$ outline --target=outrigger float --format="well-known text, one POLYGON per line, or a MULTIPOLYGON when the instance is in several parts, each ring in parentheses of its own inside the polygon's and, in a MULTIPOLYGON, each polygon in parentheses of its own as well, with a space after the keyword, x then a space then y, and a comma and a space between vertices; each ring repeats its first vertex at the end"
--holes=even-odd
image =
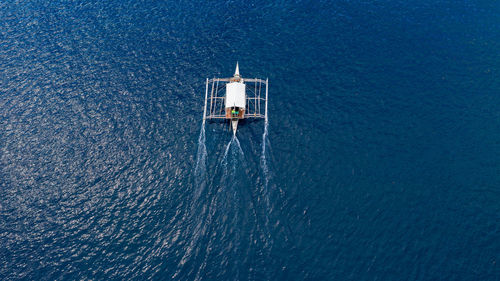
POLYGON ((233 130, 233 134, 236 135, 239 120, 247 118, 263 118, 267 124, 268 79, 265 80, 256 78, 242 78, 239 72, 239 66, 237 62, 235 72, 233 78, 220 78, 206 79, 206 87, 203 120, 210 119, 215 119, 230 120, 230 126, 233 130), (265 86, 265 99, 262 93, 265 86), (210 86, 210 96, 208 96, 209 91, 210 86))

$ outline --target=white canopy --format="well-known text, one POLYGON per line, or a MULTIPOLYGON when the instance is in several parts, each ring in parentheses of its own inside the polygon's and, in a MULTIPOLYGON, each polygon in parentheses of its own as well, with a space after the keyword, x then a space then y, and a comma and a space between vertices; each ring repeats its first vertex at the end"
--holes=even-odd
POLYGON ((234 82, 226 84, 226 90, 225 107, 228 108, 235 106, 237 107, 244 108, 246 107, 246 101, 245 86, 247 86, 243 83, 237 82, 234 82))

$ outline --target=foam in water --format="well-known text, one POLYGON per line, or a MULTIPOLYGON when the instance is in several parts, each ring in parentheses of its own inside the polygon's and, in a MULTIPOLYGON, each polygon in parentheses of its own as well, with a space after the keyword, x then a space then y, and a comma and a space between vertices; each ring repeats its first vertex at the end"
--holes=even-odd
POLYGON ((236 144, 238 149, 238 153, 241 155, 244 155, 244 153, 241 147, 240 143, 238 139, 234 134, 232 138, 229 142, 226 147, 225 152, 223 158, 223 159, 227 159, 227 157, 229 150, 231 146, 231 144, 235 143, 236 144))
POLYGON ((234 141, 237 145, 239 154, 241 155, 245 155, 244 154, 239 141, 237 137, 235 136, 233 136, 233 139, 234 141))
POLYGON ((206 165, 207 157, 205 127, 205 120, 203 120, 200 130, 198 141, 198 145, 194 175, 194 189, 193 197, 190 201, 188 209, 181 220, 177 222, 182 224, 189 220, 193 223, 189 226, 193 235, 191 236, 184 249, 185 253, 184 254, 179 262, 179 267, 174 275, 174 278, 180 274, 185 264, 192 256, 197 254, 197 248, 196 246, 199 240, 206 231, 208 225, 203 223, 206 218, 208 212, 206 203, 202 203, 201 206, 199 199, 207 184, 207 169, 206 165))
POLYGON ((261 159, 260 164, 261 162, 261 169, 262 169, 265 182, 265 187, 267 188, 269 181, 269 171, 266 156, 266 145, 268 133, 268 123, 266 120, 262 139, 262 148, 261 159))
POLYGON ((206 146, 205 125, 205 121, 204 119, 200 130, 200 134, 198 140, 198 145, 196 165, 194 174, 195 176, 195 186, 197 189, 196 194, 195 192, 197 198, 200 194, 204 185, 206 177, 206 165, 207 153, 206 146))
POLYGON ((226 147, 222 161, 223 166, 225 170, 229 161, 228 157, 230 150, 232 153, 233 166, 233 170, 237 169, 236 168, 236 159, 239 155, 240 157, 244 156, 244 153, 241 147, 240 143, 238 139, 234 134, 232 138, 229 142, 226 147), (236 151, 230 149, 233 143, 235 144, 237 149, 236 151))
MULTIPOLYGON (((262 139, 262 155, 260 155, 263 184, 255 186, 250 181, 245 169, 244 153, 239 139, 233 135, 230 140, 224 147, 221 160, 216 162, 216 168, 207 166, 210 162, 207 155, 205 123, 202 123, 198 140, 198 146, 194 179, 195 183, 193 197, 183 218, 178 222, 182 225, 187 224, 189 236, 186 237, 182 246, 184 252, 174 276, 179 278, 191 270, 196 276, 195 280, 201 279, 209 264, 210 258, 218 251, 216 245, 222 241, 230 240, 236 243, 246 243, 240 237, 243 232, 243 227, 249 219, 254 221, 251 233, 252 241, 261 240, 265 249, 261 254, 268 255, 273 243, 272 235, 273 231, 269 215, 272 211, 268 190, 269 174, 266 153, 268 153, 267 143, 268 127, 266 123, 262 139), (257 189, 265 205, 260 205, 258 200, 252 202, 252 185, 257 189), (233 230, 222 226, 226 223, 234 227, 233 230)), ((237 255, 241 249, 236 247, 225 258, 230 259, 232 255, 237 255)))

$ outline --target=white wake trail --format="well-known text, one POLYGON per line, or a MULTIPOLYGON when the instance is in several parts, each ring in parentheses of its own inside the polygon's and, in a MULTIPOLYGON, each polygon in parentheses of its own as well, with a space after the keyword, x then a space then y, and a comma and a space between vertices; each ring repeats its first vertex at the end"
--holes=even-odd
POLYGON ((200 134, 198 140, 198 144, 197 157, 195 169, 194 173, 195 177, 195 186, 196 190, 195 195, 195 200, 199 196, 203 189, 203 187, 206 182, 206 169, 207 151, 206 146, 205 125, 205 121, 204 119, 200 130, 200 134))
POLYGON ((244 155, 243 151, 240 144, 239 139, 235 136, 233 136, 233 139, 234 141, 237 145, 239 154, 242 155, 244 155))
MULTIPOLYGON (((237 153, 240 155, 232 155, 235 156, 244 156, 244 153, 241 147, 240 143, 238 139, 234 134, 233 136, 227 145, 224 153, 222 161, 223 165, 227 165, 228 161, 228 156, 231 149, 230 149, 233 143, 235 143, 237 147, 237 153)), ((232 151, 233 153, 231 154, 234 154, 234 152, 232 151)))
POLYGON ((269 170, 266 155, 266 144, 268 141, 268 123, 266 120, 264 130, 262 137, 262 150, 260 160, 261 166, 264 176, 265 184, 265 188, 267 189, 269 181, 269 170))

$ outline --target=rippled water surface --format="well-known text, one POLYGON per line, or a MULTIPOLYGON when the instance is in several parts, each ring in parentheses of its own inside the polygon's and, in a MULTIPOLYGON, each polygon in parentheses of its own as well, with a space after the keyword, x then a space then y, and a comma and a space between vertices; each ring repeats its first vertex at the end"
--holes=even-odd
POLYGON ((500 280, 500 6, 494 1, 137 1, 6 1, 0 4, 0 280, 62 280, 81 279, 144 280, 500 280), (228 124, 201 120, 206 77, 231 77, 237 60, 243 77, 269 78, 269 127, 262 120, 240 123, 236 139, 228 129, 228 124))

